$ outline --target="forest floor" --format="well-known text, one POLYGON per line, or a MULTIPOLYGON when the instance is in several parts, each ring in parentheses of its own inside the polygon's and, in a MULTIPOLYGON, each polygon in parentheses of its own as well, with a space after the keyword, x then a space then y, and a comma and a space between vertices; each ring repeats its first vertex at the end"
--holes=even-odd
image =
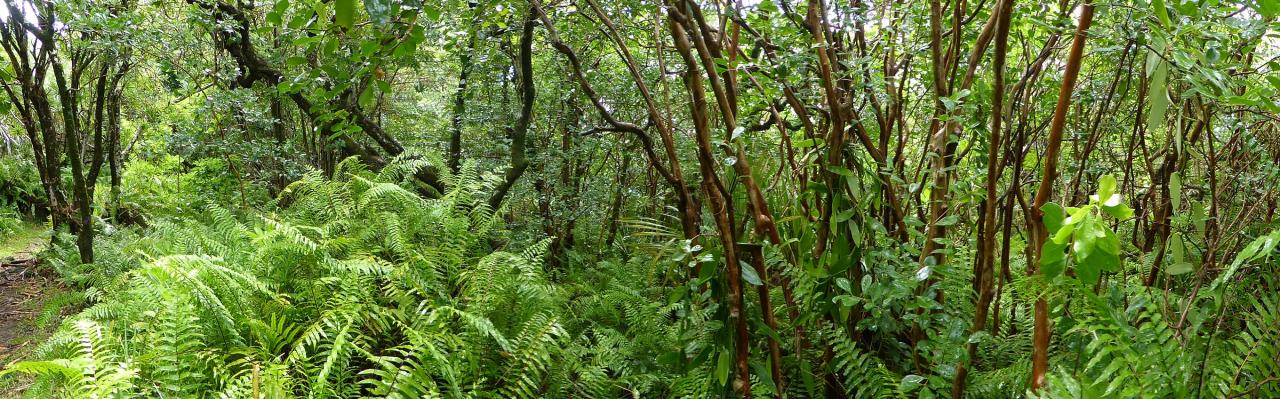
MULTIPOLYGON (((38 267, 39 260, 37 256, 46 245, 45 228, 39 224, 29 224, 23 230, 11 237, 0 242, 0 368, 21 360, 52 331, 49 326, 42 327, 36 321, 44 302, 60 290, 50 273, 38 267)), ((14 397, 24 388, 23 377, 16 378, 0 378, 0 397, 14 397)))

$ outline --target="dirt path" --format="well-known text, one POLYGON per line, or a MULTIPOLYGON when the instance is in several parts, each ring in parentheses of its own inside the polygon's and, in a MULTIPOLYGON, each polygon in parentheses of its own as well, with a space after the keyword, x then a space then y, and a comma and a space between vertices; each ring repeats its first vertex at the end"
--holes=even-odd
MULTIPOLYGON (((17 360, 32 349, 46 333, 37 327, 33 320, 39 315, 41 301, 58 288, 51 277, 37 268, 39 260, 35 257, 43 248, 45 241, 42 226, 34 225, 0 243, 0 369, 17 360)), ((8 393, 11 387, 6 387, 4 383, 0 383, 0 395, 8 393)))

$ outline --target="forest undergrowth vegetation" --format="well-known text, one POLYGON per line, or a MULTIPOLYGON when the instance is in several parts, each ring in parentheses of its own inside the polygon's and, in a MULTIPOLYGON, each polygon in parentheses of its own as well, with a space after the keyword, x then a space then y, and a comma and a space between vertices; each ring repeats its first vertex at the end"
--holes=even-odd
MULTIPOLYGON (((657 242, 626 258, 603 259, 574 270, 546 270, 547 239, 516 245, 506 242, 502 211, 489 208, 481 196, 486 188, 472 164, 445 179, 452 189, 435 200, 421 197, 408 180, 422 162, 395 161, 375 173, 353 158, 338 164, 332 179, 313 172, 283 189, 268 212, 225 208, 204 195, 233 189, 200 183, 198 170, 126 188, 151 203, 147 226, 114 231, 95 242, 98 261, 80 265, 73 247, 57 247, 46 254, 66 285, 79 289, 50 303, 51 309, 81 308, 32 354, 38 359, 10 365, 5 372, 39 375, 28 397, 167 397, 276 398, 305 397, 709 397, 728 376, 728 362, 712 351, 718 329, 715 305, 696 306, 710 295, 664 277, 663 263, 689 264, 692 252, 677 239, 657 242)), ((1052 386, 1042 397, 1189 397, 1196 385, 1208 396, 1223 396, 1275 373, 1280 295, 1258 290, 1276 283, 1274 275, 1260 274, 1230 285, 1232 275, 1255 260, 1266 260, 1280 240, 1279 232, 1263 236, 1245 249, 1191 310, 1183 328, 1162 316, 1160 293, 1123 283, 1123 273, 1139 276, 1139 261, 1107 281, 1081 276, 1017 277, 1010 287, 1016 292, 1043 292, 1060 317, 1057 364, 1071 365, 1049 376, 1052 386)), ((815 370, 797 363, 800 396, 822 396, 824 373, 836 376, 849 397, 905 397, 929 382, 921 376, 901 373, 892 349, 868 351, 828 330, 812 336, 829 340, 795 356, 820 356, 831 347, 832 370, 815 370)), ((983 331, 974 335, 944 324, 933 331, 955 343, 978 343, 977 370, 969 397, 1012 397, 1024 392, 1030 363, 1017 355, 1028 350, 1032 326, 1025 321, 999 341, 983 331)), ((896 334, 909 327, 884 314, 911 308, 916 287, 899 281, 922 282, 909 262, 886 282, 862 281, 864 296, 836 295, 833 303, 870 302, 878 308, 865 323, 872 334, 896 334)), ((1116 236, 1102 224, 1103 203, 1070 210, 1078 228, 1058 226, 1056 237, 1107 240, 1116 236)), ((771 250, 766 260, 793 275, 796 299, 802 308, 819 305, 814 282, 771 250)), ((674 235, 660 225, 637 220, 634 229, 659 237, 674 235)), ((941 320, 964 318, 972 308, 944 308, 941 320)), ((938 346, 927 357, 955 358, 954 349, 938 346)), ((960 278, 942 284, 965 285, 960 278)))

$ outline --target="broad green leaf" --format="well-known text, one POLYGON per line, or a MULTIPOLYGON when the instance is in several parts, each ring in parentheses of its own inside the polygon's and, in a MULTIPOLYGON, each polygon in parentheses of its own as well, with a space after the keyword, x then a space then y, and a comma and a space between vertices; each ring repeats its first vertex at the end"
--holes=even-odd
POLYGON ((1253 4, 1256 11, 1268 20, 1280 14, 1280 0, 1256 0, 1253 4))
POLYGON ((914 390, 920 387, 926 378, 919 375, 910 374, 904 377, 900 383, 899 387, 899 391, 904 392, 909 392, 914 390))
POLYGON ((1120 193, 1114 193, 1101 200, 1102 206, 1107 207, 1113 207, 1122 203, 1123 197, 1120 193))
POLYGON ((1076 224, 1082 222, 1086 218, 1089 213, 1091 207, 1084 207, 1080 208, 1072 207, 1068 207, 1067 210, 1068 218, 1064 222, 1064 224, 1076 224))
POLYGON ((1202 203, 1193 201, 1191 204, 1191 219, 1196 228, 1197 232, 1203 236, 1206 232, 1206 223, 1208 218, 1202 203))
POLYGON ((1042 219, 1047 232, 1051 234, 1059 230, 1062 226, 1065 219, 1065 212, 1061 206, 1053 202, 1047 202, 1040 208, 1043 213, 1043 217, 1042 219))
POLYGON ((837 286, 846 292, 852 292, 851 282, 847 279, 842 277, 841 278, 837 278, 836 283, 837 286))
POLYGON ((1075 229, 1075 224, 1062 226, 1055 234, 1051 236, 1051 239, 1054 243, 1063 245, 1067 244, 1075 229))
POLYGON ((1099 229, 1103 231, 1104 236, 1096 241, 1097 248, 1114 255, 1119 255, 1121 250, 1120 245, 1120 241, 1117 235, 1109 228, 1105 226, 1098 226, 1099 229))
POLYGON ((983 331, 978 331, 971 334, 968 339, 966 343, 978 343, 985 339, 990 339, 990 333, 985 330, 981 330, 983 331))
POLYGON ((1087 284, 1095 284, 1100 278, 1102 271, 1109 270, 1113 270, 1118 269, 1119 259, 1116 255, 1108 253, 1105 251, 1094 251, 1088 256, 1080 260, 1076 265, 1076 274, 1079 280, 1087 284))
POLYGON ((767 15, 770 14, 774 14, 778 12, 778 7, 772 2, 775 0, 766 0, 760 2, 757 6, 757 10, 762 13, 767 15))
POLYGON ((1192 263, 1183 261, 1185 262, 1177 262, 1171 265, 1165 270, 1167 274, 1172 275, 1179 275, 1187 273, 1194 271, 1194 267, 1192 263))
POLYGON ((749 265, 744 262, 739 261, 740 267, 739 266, 742 279, 748 283, 754 286, 758 286, 762 285, 762 280, 752 266, 749 265))
POLYGON ((1168 10, 1163 0, 1152 0, 1151 4, 1154 12, 1162 27, 1167 29, 1172 25, 1168 10))
POLYGON ((855 176, 854 172, 850 169, 838 166, 829 166, 828 169, 834 174, 847 177, 851 177, 855 176))
POLYGON ((1066 244, 1060 244, 1052 241, 1048 241, 1042 246, 1039 264, 1042 273, 1050 279, 1062 274, 1066 264, 1066 244))
POLYGON ((721 351, 718 357, 717 363, 715 371, 715 376, 721 385, 727 383, 728 379, 731 360, 729 351, 721 351))
POLYGON ((819 144, 820 139, 802 139, 804 140, 793 141, 793 148, 804 148, 813 147, 819 144))
POLYGON ((1170 244, 1173 260, 1176 262, 1181 262, 1185 260, 1185 252, 1184 243, 1182 238, 1180 234, 1175 234, 1170 237, 1170 244))
POLYGON ((349 28, 353 26, 355 10, 355 0, 335 0, 334 6, 335 18, 337 24, 343 27, 349 28))
POLYGON ((1100 201, 1104 202, 1108 202, 1116 192, 1117 184, 1116 178, 1112 175, 1108 174, 1103 176, 1100 180, 1099 183, 1097 195, 1100 201))
POLYGON ((375 98, 374 90, 372 85, 368 85, 361 93, 358 100, 358 103, 362 108, 366 108, 372 105, 375 98))
MULTIPOLYGON (((918 269, 915 276, 918 281, 924 281, 928 279, 932 274, 932 270, 931 266, 926 265, 918 269)), ((933 259, 932 257, 927 259, 933 259)))
POLYGON ((837 224, 845 222, 851 219, 854 214, 858 209, 855 208, 842 211, 834 215, 831 220, 832 226, 836 226, 837 224))
POLYGON ((427 3, 422 4, 422 10, 424 14, 428 19, 432 21, 436 21, 440 19, 441 11, 438 7, 427 3))
MULTIPOLYGON (((752 361, 750 363, 751 367, 755 373, 761 380, 763 388, 768 391, 776 391, 776 383, 773 379, 768 364, 764 362, 752 361)), ((761 325, 762 327, 767 329, 767 326, 761 325)), ((781 341, 779 338, 773 338, 776 340, 781 341)))
POLYGON ((1132 218, 1134 215, 1134 210, 1124 203, 1119 203, 1118 205, 1112 206, 1102 206, 1103 210, 1113 217, 1119 220, 1126 220, 1132 218))
POLYGON ((950 226, 954 225, 958 223, 959 219, 958 215, 949 215, 939 220, 935 225, 938 226, 950 226))
POLYGON ((1158 54, 1152 53, 1150 57, 1157 57, 1156 65, 1152 74, 1150 82, 1149 94, 1150 98, 1150 106, 1146 123, 1146 129, 1149 134, 1163 130, 1165 117, 1170 102, 1167 91, 1167 82, 1168 66, 1166 61, 1158 59, 1158 54))
POLYGON ((1072 250, 1075 257, 1080 258, 1088 258, 1095 250, 1098 237, 1097 227, 1094 218, 1086 216, 1076 227, 1072 243, 1072 250))
MULTIPOLYGON (((289 20, 288 27, 291 29, 299 29, 306 25, 310 20, 309 16, 301 13, 297 13, 289 20)), ((300 42, 303 39, 299 39, 300 42)))
POLYGON ((1180 174, 1181 173, 1175 172, 1170 176, 1168 187, 1171 204, 1176 211, 1180 203, 1182 191, 1182 184, 1180 174))

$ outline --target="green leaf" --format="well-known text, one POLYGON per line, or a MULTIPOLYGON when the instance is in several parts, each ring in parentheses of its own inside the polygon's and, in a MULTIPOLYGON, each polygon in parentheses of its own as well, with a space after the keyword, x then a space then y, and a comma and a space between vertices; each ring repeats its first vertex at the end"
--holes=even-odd
POLYGON ((1097 246, 1095 242, 1098 237, 1098 233, 1096 230, 1096 222, 1091 218, 1086 216, 1076 228, 1072 245, 1072 251, 1077 258, 1088 258, 1097 246))
POLYGON ((1167 29, 1171 26, 1171 20, 1166 7, 1163 0, 1152 0, 1151 5, 1152 3, 1153 10, 1157 18, 1162 26, 1167 29))
POLYGON ((852 292, 851 282, 845 278, 838 278, 836 281, 836 285, 840 288, 846 292, 852 292))
POLYGON ((1064 221, 1064 224, 1077 224, 1082 222, 1088 216, 1089 212, 1092 207, 1082 207, 1080 208, 1072 207, 1067 208, 1068 219, 1064 221))
POLYGON ((1170 237, 1170 244, 1172 255, 1174 262, 1183 262, 1185 259, 1185 246, 1181 234, 1175 234, 1170 237))
POLYGON ((1119 255, 1121 250, 1119 238, 1111 229, 1105 226, 1097 226, 1103 231, 1104 235, 1102 238, 1096 241, 1097 248, 1114 255, 1119 255))
POLYGON ((765 390, 772 391, 776 390, 776 382, 772 380, 772 375, 766 363, 753 361, 750 364, 756 375, 760 377, 765 390))
POLYGON ((1049 278, 1054 278, 1061 274, 1065 268, 1066 260, 1066 244, 1056 243, 1052 241, 1048 241, 1042 246, 1039 264, 1042 273, 1049 278))
POLYGON ((990 333, 985 330, 982 330, 972 333, 967 340, 967 343, 975 344, 980 342, 985 339, 990 339, 990 333))
POLYGON ((1202 235, 1206 234, 1206 223, 1208 218, 1205 211, 1204 206, 1201 202, 1191 202, 1191 219, 1196 228, 1197 232, 1202 235))
POLYGON ((1061 206, 1053 202, 1047 202, 1040 208, 1043 213, 1042 219, 1047 232, 1056 232, 1061 228, 1065 219, 1065 212, 1061 206))
POLYGON ((1079 280, 1087 284, 1095 284, 1099 279, 1103 270, 1113 270, 1118 268, 1119 258, 1115 255, 1102 251, 1094 251, 1088 256, 1082 259, 1077 263, 1076 274, 1079 280))
POLYGON ((1116 178, 1112 175, 1108 174, 1100 178, 1097 196, 1099 201, 1107 202, 1116 191, 1117 185, 1116 178))
POLYGON ((727 383, 730 365, 731 361, 729 351, 722 351, 719 355, 715 372, 715 376, 721 385, 727 383))
POLYGON ((423 4, 422 10, 429 20, 435 21, 439 20, 441 14, 441 10, 437 7, 430 4, 423 4))
POLYGON ((949 215, 939 220, 935 225, 938 226, 950 226, 954 225, 958 223, 959 219, 958 215, 949 215))
POLYGON ((1075 229, 1075 224, 1062 226, 1051 238, 1054 243, 1064 245, 1068 242, 1075 229))
MULTIPOLYGON (((1271 86, 1277 90, 1280 90, 1280 76, 1270 75, 1265 78, 1271 85, 1271 86)), ((1275 0, 1276 3, 1280 4, 1280 0, 1275 0)))
POLYGON ((373 104, 374 98, 375 100, 373 85, 368 85, 361 93, 358 100, 359 107, 366 108, 373 104))
POLYGON ((793 143, 793 148, 804 148, 813 147, 819 144, 820 139, 806 139, 802 140, 798 140, 793 143))
POLYGON ((1175 172, 1170 176, 1170 180, 1168 186, 1171 204, 1175 210, 1177 209, 1181 199, 1182 185, 1180 174, 1175 172))
POLYGON ((900 383, 899 387, 899 391, 904 392, 909 392, 914 390, 920 387, 926 378, 919 375, 910 374, 904 377, 900 383))
POLYGON ((773 14, 778 12, 778 8, 773 2, 773 0, 766 0, 761 2, 757 5, 757 9, 762 13, 767 14, 773 14))
POLYGON ((851 177, 855 176, 854 172, 850 169, 838 166, 829 166, 828 169, 834 174, 847 177, 851 177))
POLYGON ((658 364, 665 365, 669 367, 680 367, 682 358, 682 353, 677 351, 671 351, 659 355, 656 359, 658 364))
POLYGON ((1188 273, 1194 271, 1194 266, 1192 263, 1183 261, 1185 262, 1178 262, 1171 265, 1165 270, 1167 274, 1172 275, 1179 275, 1188 273))
POLYGON ((1148 134, 1162 130, 1164 126, 1165 115, 1170 102, 1167 91, 1167 81, 1168 67, 1167 62, 1159 58, 1158 54, 1152 53, 1149 57, 1155 57, 1155 66, 1151 76, 1150 87, 1150 92, 1151 102, 1146 123, 1146 127, 1148 134))
POLYGON ((289 20, 288 27, 291 29, 297 29, 301 28, 309 22, 308 16, 300 13, 295 15, 289 20))
POLYGON ((749 265, 744 262, 739 261, 740 267, 739 266, 742 279, 748 283, 754 286, 758 286, 762 285, 762 280, 752 266, 749 265))
POLYGON ((1103 206, 1103 210, 1118 220, 1126 220, 1132 218, 1134 214, 1134 210, 1125 204, 1121 203, 1115 206, 1103 206))
POLYGON ((355 0, 335 0, 335 19, 337 24, 343 27, 349 28, 353 26, 355 10, 355 0))
POLYGON ((1280 0, 1257 0, 1254 4, 1254 9, 1268 20, 1280 14, 1280 0))
POLYGON ((837 213, 833 216, 831 220, 832 226, 845 222, 851 219, 857 210, 857 208, 852 208, 847 210, 837 213))

